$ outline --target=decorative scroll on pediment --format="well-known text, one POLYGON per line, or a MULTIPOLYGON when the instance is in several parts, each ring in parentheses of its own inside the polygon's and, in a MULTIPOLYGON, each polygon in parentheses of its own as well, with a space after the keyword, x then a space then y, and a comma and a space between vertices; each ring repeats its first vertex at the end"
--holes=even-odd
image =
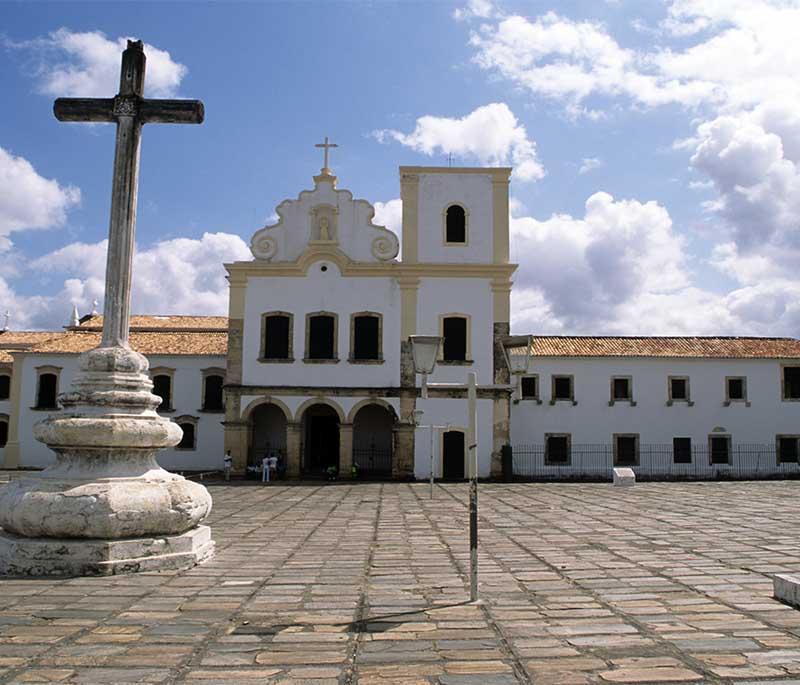
POLYGON ((279 219, 277 223, 263 227, 254 234, 251 241, 251 250, 256 260, 275 262, 295 262, 306 252, 320 249, 326 246, 334 246, 354 262, 390 261, 399 253, 399 241, 396 235, 385 227, 374 224, 374 207, 366 200, 354 199, 350 191, 336 189, 336 176, 324 173, 314 177, 315 185, 313 190, 302 191, 295 200, 285 200, 276 209, 279 219))

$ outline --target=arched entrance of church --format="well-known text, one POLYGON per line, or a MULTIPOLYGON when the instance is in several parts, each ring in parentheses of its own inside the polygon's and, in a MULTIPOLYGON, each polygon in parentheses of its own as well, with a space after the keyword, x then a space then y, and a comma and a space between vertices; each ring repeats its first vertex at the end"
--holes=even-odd
POLYGON ((339 430, 340 424, 339 416, 333 408, 325 404, 314 404, 306 409, 302 417, 303 453, 303 474, 310 477, 325 476, 330 468, 335 468, 338 474, 339 464, 340 440, 339 430))
POLYGON ((279 470, 284 470, 286 463, 287 431, 287 418, 283 410, 277 405, 270 403, 264 403, 255 407, 250 414, 250 435, 247 466, 249 471, 260 473, 262 459, 266 456, 276 456, 279 461, 279 470))
POLYGON ((353 463, 356 467, 357 476, 361 478, 378 477, 376 478, 390 477, 392 473, 393 443, 393 430, 396 418, 393 412, 388 408, 380 404, 371 403, 359 408, 353 419, 353 463))

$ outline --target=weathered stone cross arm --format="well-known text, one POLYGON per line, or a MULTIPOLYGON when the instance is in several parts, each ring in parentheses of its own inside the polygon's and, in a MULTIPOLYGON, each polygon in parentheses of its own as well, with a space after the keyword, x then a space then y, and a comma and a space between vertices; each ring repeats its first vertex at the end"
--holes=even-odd
MULTIPOLYGON (((116 98, 57 98, 54 104, 54 114, 60 122, 91 122, 110 123, 116 121, 118 116, 125 114, 129 115, 134 114, 128 104, 128 112, 121 112, 119 106, 115 112, 115 103, 129 102, 116 98)), ((201 124, 204 119, 204 104, 198 100, 139 99, 135 102, 137 119, 142 123, 175 123, 184 124, 188 123, 201 124)))

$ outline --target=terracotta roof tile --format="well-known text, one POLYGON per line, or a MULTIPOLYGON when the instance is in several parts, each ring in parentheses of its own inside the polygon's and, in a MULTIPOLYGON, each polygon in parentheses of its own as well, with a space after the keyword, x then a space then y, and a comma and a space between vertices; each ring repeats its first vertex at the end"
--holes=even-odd
MULTIPOLYGON (((131 347, 145 355, 192 355, 225 356, 227 352, 227 332, 174 332, 170 331, 158 332, 134 332, 130 334, 131 347)), ((34 347, 29 351, 40 354, 78 354, 89 350, 99 344, 101 337, 100 332, 84 331, 71 331, 59 337, 34 347)))
POLYGON ((53 338, 64 335, 63 331, 17 331, 9 330, 7 331, 0 331, 0 349, 20 349, 44 342, 53 338))
POLYGON ((754 359, 800 358, 800 340, 791 338, 719 337, 671 337, 663 336, 641 337, 605 336, 532 336, 531 350, 532 356, 565 357, 640 357, 754 359))
MULTIPOLYGON (((166 330, 177 331, 228 331, 228 316, 199 316, 177 315, 132 315, 130 325, 132 331, 166 330)), ((77 329, 98 331, 102 330, 103 320, 102 316, 97 315, 84 318, 77 329)))

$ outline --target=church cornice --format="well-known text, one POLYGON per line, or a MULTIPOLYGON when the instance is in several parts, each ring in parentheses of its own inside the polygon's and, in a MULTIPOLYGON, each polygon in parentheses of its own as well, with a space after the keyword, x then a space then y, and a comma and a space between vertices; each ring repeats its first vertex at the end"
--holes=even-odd
POLYGON ((336 263, 343 277, 446 278, 480 278, 501 279, 506 282, 518 268, 518 264, 421 263, 383 262, 385 263, 354 262, 336 247, 317 247, 305 251, 296 262, 268 262, 254 261, 227 263, 224 265, 232 282, 243 283, 248 277, 304 277, 311 265, 321 260, 327 260, 336 263))

